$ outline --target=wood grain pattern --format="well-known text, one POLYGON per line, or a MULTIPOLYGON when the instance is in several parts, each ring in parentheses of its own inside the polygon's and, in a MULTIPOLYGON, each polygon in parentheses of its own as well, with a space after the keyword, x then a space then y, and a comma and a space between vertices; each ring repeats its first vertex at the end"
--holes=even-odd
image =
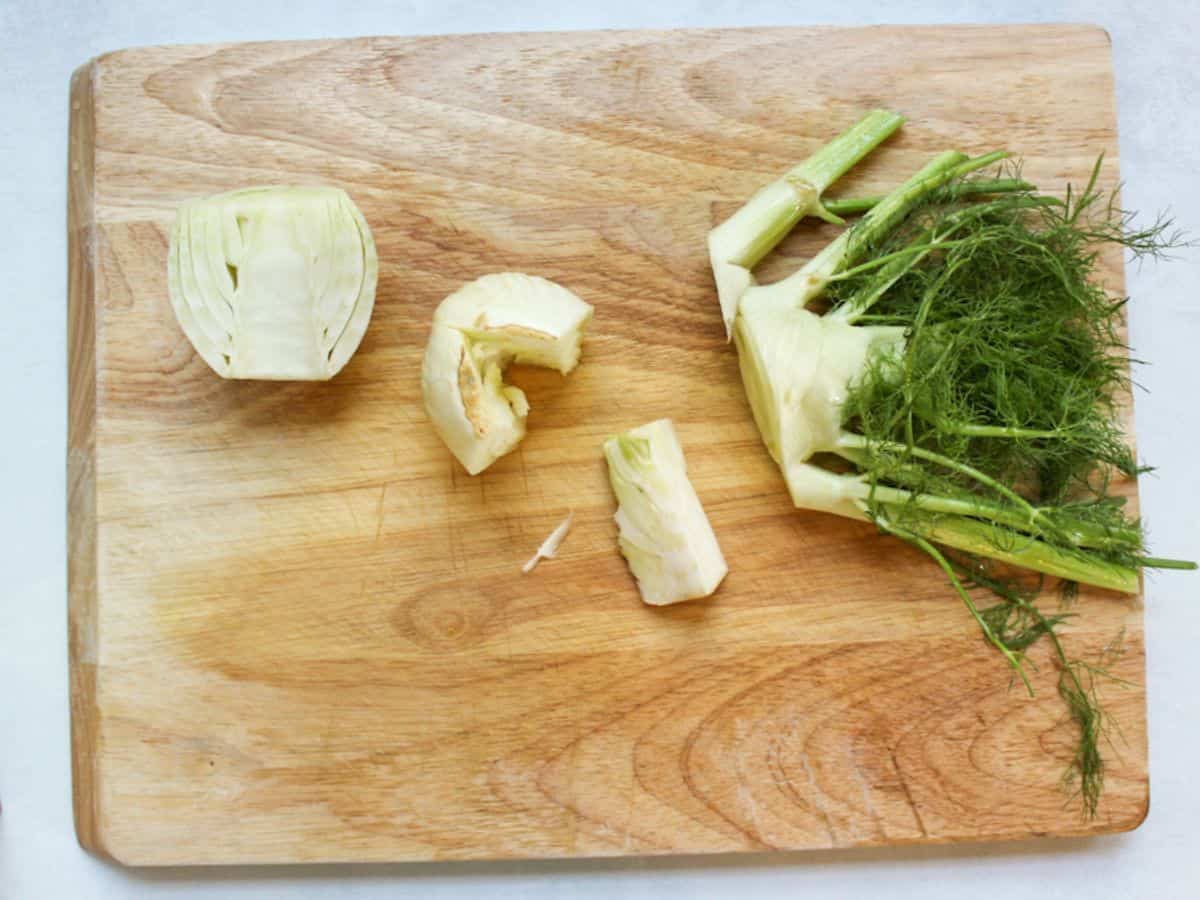
MULTIPOLYGON (((1128 649, 1118 669, 1132 684, 1105 692, 1120 729, 1098 820, 1085 822, 1058 785, 1073 743, 1043 655, 1036 702, 1025 699, 930 564, 861 524, 793 510, 752 424, 712 288, 703 235, 749 193, 875 105, 904 111, 911 123, 845 183, 844 191, 877 191, 900 180, 937 150, 1010 148, 1026 156, 1026 175, 1048 186, 1082 179, 1103 150, 1107 185, 1118 175, 1107 36, 1092 27, 798 29, 472 36, 140 49, 102 57, 77 72, 73 87, 71 155, 71 649, 77 830, 86 847, 129 864, 429 859, 757 850, 1097 833, 1136 827, 1148 807, 1141 600, 1087 591, 1069 641, 1078 652, 1096 652, 1123 629, 1128 649), (373 227, 381 262, 376 314, 358 355, 332 384, 235 383, 217 379, 193 352, 172 318, 165 285, 166 234, 184 198, 263 182, 336 183, 348 189, 373 227), (418 369, 433 307, 466 279, 508 268, 554 278, 597 307, 581 367, 567 379, 539 369, 514 373, 534 405, 525 443, 477 479, 463 474, 421 412, 418 369), (600 445, 606 435, 664 415, 676 419, 694 480, 732 569, 713 600, 664 609, 644 608, 618 552, 600 445), (558 557, 523 577, 519 567, 570 507, 576 522, 558 557)), ((805 223, 763 270, 768 278, 790 270, 834 232, 805 223)), ((1107 259, 1111 287, 1121 289, 1120 257, 1107 259)))

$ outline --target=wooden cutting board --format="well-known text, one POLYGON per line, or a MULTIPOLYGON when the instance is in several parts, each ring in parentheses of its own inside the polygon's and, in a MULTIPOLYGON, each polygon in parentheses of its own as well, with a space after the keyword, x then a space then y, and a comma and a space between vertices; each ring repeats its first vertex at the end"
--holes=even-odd
MULTIPOLYGON (((875 192, 895 184, 939 150, 1009 148, 1025 156, 1025 175, 1055 190, 1082 178, 1103 151, 1105 184, 1118 181, 1110 48, 1105 32, 1085 26, 1033 26, 517 34, 137 49, 104 56, 79 69, 72 84, 70 175, 70 637, 77 830, 87 848, 128 864, 465 859, 817 848, 1112 832, 1138 826, 1148 806, 1141 599, 1086 591, 1068 644, 1086 657, 1124 633, 1123 686, 1102 689, 1121 736, 1114 739, 1099 817, 1087 822, 1059 784, 1074 742, 1043 647, 1037 700, 1027 700, 927 559, 861 524, 794 510, 754 428, 719 317, 704 234, 759 186, 877 105, 905 112, 910 123, 834 192, 875 192), (332 384, 220 381, 191 350, 169 309, 164 268, 173 209, 186 198, 258 183, 342 184, 373 225, 381 263, 376 314, 358 355, 332 384), (597 308, 580 368, 567 378, 538 369, 513 373, 533 404, 525 443, 478 478, 467 477, 434 435, 420 407, 418 368, 435 304, 464 281, 494 270, 532 271, 563 283, 597 308), (610 433, 665 415, 676 420, 693 479, 731 566, 715 598, 660 610, 643 606, 618 551, 600 441, 610 433), (569 509, 576 521, 559 557, 522 576, 521 565, 569 509)), ((788 272, 836 232, 807 221, 763 270, 767 279, 788 272)), ((1120 256, 1110 256, 1110 287, 1121 290, 1120 256)))

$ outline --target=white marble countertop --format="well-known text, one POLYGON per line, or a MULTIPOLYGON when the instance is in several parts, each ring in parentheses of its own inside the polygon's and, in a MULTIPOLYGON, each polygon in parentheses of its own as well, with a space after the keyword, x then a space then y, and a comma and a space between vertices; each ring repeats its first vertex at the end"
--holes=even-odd
MULTIPOLYGON (((0 283, 0 406, 9 421, 0 440, 0 569, 7 580, 0 601, 0 896, 13 900, 96 896, 269 897, 661 897, 924 896, 1125 897, 1183 897, 1200 878, 1195 826, 1200 790, 1194 762, 1200 738, 1200 580, 1168 573, 1147 581, 1147 624, 1152 810, 1146 824, 1131 834, 1091 840, 712 858, 639 859, 587 862, 127 871, 94 859, 77 847, 71 821, 67 694, 64 453, 66 424, 65 267, 65 171, 68 78, 74 67, 101 51, 146 44, 505 30, 792 24, 1083 21, 1101 24, 1113 34, 1126 206, 1149 211, 1171 207, 1183 227, 1200 236, 1200 118, 1194 110, 1200 82, 1196 44, 1200 7, 1194 0, 944 0, 861 0, 798 4, 725 0, 612 0, 572 12, 566 3, 487 4, 457 0, 330 4, 300 0, 211 0, 200 5, 141 0, 10 0, 0 5, 0 283)), ((1139 449, 1162 473, 1142 480, 1143 507, 1158 554, 1196 558, 1200 550, 1200 467, 1193 469, 1193 440, 1200 440, 1200 412, 1191 364, 1200 341, 1200 250, 1189 250, 1174 262, 1129 270, 1132 341, 1138 356, 1153 363, 1140 371, 1136 413, 1139 449)))

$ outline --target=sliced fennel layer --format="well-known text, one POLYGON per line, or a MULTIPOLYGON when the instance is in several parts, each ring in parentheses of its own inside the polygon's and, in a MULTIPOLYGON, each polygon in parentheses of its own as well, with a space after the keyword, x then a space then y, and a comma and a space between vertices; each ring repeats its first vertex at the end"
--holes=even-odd
POLYGON ((206 363, 225 379, 328 380, 341 370, 359 346, 373 311, 378 269, 377 255, 370 229, 357 206, 342 189, 331 187, 279 187, 248 188, 185 203, 179 210, 171 238, 168 260, 168 286, 173 310, 186 336, 206 363))
POLYGON ((663 418, 608 439, 604 445, 610 480, 619 505, 615 518, 619 529, 619 546, 637 581, 643 601, 651 605, 665 605, 712 595, 728 571, 715 535, 686 472, 686 462, 672 422, 663 418))
POLYGON ((593 308, 568 290, 543 278, 516 273, 498 273, 481 277, 447 297, 437 308, 423 362, 422 381, 424 406, 439 435, 470 475, 477 474, 517 446, 524 435, 529 405, 522 390, 503 381, 504 369, 512 362, 548 367, 567 375, 578 363, 584 330, 592 318, 593 308))

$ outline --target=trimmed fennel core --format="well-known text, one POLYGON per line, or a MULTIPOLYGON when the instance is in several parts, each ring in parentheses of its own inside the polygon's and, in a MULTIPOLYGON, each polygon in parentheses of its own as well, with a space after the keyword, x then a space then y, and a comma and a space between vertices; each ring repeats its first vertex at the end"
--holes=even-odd
POLYGON ((727 573, 727 565, 697 495, 687 476, 685 459, 672 422, 663 418, 610 438, 603 443, 611 484, 619 505, 615 517, 619 531, 619 546, 638 584, 643 601, 650 605, 666 605, 712 595, 727 573))
MULTIPOLYGON (((1083 192, 1053 198, 1020 179, 974 175, 1006 158, 1003 152, 975 158, 948 150, 886 196, 861 200, 813 201, 812 211, 866 214, 790 277, 772 285, 758 286, 747 269, 774 246, 799 218, 755 199, 710 234, 709 245, 752 247, 744 278, 737 282, 712 258, 724 318, 730 323, 748 398, 765 445, 780 467, 795 505, 863 519, 921 549, 938 563, 982 631, 1029 687, 1024 667, 1027 648, 1044 635, 1052 643, 1060 668, 1059 689, 1081 734, 1070 773, 1088 815, 1094 815, 1103 784, 1102 717, 1093 683, 1097 667, 1068 657, 1056 631, 1065 615, 1046 616, 1032 603, 1039 587, 1011 567, 1122 592, 1137 592, 1142 567, 1195 568, 1194 564, 1145 556, 1141 526, 1107 490, 1111 475, 1135 476, 1139 470, 1119 425, 1120 399, 1128 386, 1120 322, 1124 299, 1110 297, 1093 281, 1097 247, 1116 243, 1138 255, 1158 253, 1178 243, 1163 221, 1141 230, 1096 191, 1099 162, 1083 192), (972 588, 989 588, 999 601, 978 608, 972 588)), ((874 111, 853 127, 857 147, 873 148, 894 130, 893 119, 874 111)), ((861 157, 840 137, 813 156, 822 170, 843 173, 861 157)))
POLYGON ((358 208, 342 189, 330 187, 260 187, 189 201, 180 207, 171 237, 168 261, 168 286, 174 315, 196 351, 224 379, 327 380, 337 374, 356 351, 369 323, 374 303, 378 263, 371 231, 358 208))

